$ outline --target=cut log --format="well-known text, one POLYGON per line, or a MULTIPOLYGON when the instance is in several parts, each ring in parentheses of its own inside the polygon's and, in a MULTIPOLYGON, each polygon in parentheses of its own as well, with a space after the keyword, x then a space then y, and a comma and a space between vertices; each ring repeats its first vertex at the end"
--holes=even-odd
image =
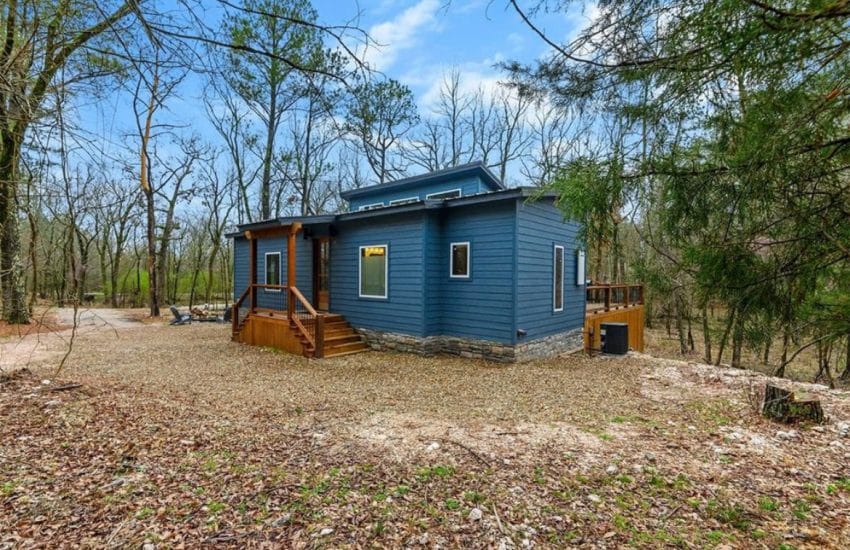
POLYGON ((796 397, 794 393, 772 385, 766 384, 762 411, 763 415, 771 419, 788 424, 800 422, 807 422, 820 424, 824 422, 824 415, 820 402, 816 399, 806 396, 796 397))

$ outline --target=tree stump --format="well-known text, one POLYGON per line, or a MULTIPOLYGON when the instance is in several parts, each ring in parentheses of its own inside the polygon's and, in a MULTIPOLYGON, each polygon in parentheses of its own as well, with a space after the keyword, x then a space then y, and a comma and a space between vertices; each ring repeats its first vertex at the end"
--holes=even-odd
POLYGON ((808 422, 820 424, 824 422, 824 416, 820 401, 807 396, 796 397, 794 393, 775 386, 766 384, 762 414, 767 417, 780 422, 788 424, 800 422, 808 422))

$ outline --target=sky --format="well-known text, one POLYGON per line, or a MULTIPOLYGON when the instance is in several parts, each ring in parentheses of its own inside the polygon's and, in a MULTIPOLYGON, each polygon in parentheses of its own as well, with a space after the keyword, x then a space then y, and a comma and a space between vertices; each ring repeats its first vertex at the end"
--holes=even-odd
MULTIPOLYGON (((521 19, 506 0, 312 0, 321 23, 330 25, 351 24, 366 31, 377 46, 361 52, 364 59, 378 71, 405 84, 412 90, 422 116, 427 117, 430 109, 436 104, 444 75, 454 69, 459 70, 463 91, 473 91, 480 87, 493 90, 505 76, 496 65, 502 61, 530 62, 546 53, 548 47, 521 19)), ((127 90, 80 107, 81 122, 101 144, 102 155, 117 155, 136 136, 127 90)), ((184 128, 190 128, 193 133, 215 139, 215 132, 207 120, 201 99, 207 84, 201 75, 190 75, 182 85, 178 96, 170 98, 157 118, 184 128)), ((591 14, 584 14, 580 3, 567 13, 543 14, 535 17, 534 22, 554 39, 568 39, 586 25, 591 14)), ((207 18, 215 19, 221 13, 207 12, 207 18)))
MULTIPOLYGON (((359 0, 315 0, 314 5, 323 21, 336 23, 359 15, 358 25, 367 31, 372 39, 381 46, 365 52, 364 58, 378 70, 410 87, 421 109, 425 112, 436 101, 442 77, 448 71, 456 67, 460 72, 462 84, 469 89, 494 87, 505 76, 495 67, 500 61, 515 60, 529 62, 546 53, 546 46, 521 19, 505 0, 359 0)), ((547 14, 534 21, 554 37, 563 38, 570 36, 583 26, 586 19, 578 8, 567 14, 547 14)))

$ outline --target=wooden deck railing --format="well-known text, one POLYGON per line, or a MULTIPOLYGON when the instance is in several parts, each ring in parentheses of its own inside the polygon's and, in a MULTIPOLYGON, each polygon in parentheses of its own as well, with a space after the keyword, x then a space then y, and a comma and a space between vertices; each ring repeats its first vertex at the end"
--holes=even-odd
POLYGON ((314 357, 322 357, 324 345, 324 315, 316 311, 310 303, 296 287, 289 287, 282 285, 258 284, 250 284, 234 304, 232 312, 232 331, 235 336, 238 332, 249 314, 261 311, 266 315, 274 316, 278 314, 289 319, 290 325, 302 335, 314 357), (262 307, 259 304, 258 290, 265 290, 262 307))
POLYGON ((312 348, 314 357, 320 358, 323 357, 324 330, 324 316, 316 311, 310 303, 296 287, 289 287, 290 297, 288 307, 288 314, 291 321, 296 326, 312 348))
POLYGON ((637 305, 643 305, 644 301, 644 293, 642 284, 607 284, 603 285, 591 285, 586 288, 587 296, 587 313, 612 310, 631 307, 637 305))

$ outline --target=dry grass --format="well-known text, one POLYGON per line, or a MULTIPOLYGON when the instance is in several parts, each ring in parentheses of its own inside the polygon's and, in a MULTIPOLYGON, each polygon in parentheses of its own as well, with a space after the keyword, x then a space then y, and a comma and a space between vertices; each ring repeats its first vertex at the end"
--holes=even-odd
POLYGON ((229 342, 227 326, 199 324, 173 328, 158 323, 82 333, 61 380, 53 380, 48 369, 63 346, 57 340, 30 370, 0 380, 0 545, 138 546, 146 541, 166 547, 184 545, 317 547, 431 545, 462 547, 522 546, 657 546, 842 547, 850 535, 850 483, 846 471, 850 439, 841 436, 838 422, 850 419, 850 396, 811 387, 835 422, 821 429, 799 429, 794 440, 777 437, 779 427, 760 420, 748 404, 748 387, 764 382, 757 375, 642 357, 612 359, 572 356, 556 360, 505 366, 447 357, 425 358, 405 354, 369 353, 318 362, 229 342), (69 390, 52 391, 68 381, 83 385, 69 390), (468 519, 474 507, 483 512, 480 520, 468 519))
POLYGON ((19 338, 30 335, 41 334, 59 331, 71 328, 67 324, 62 322, 52 310, 46 307, 37 307, 33 313, 30 323, 23 325, 10 325, 4 321, 0 320, 0 339, 9 338, 19 338))
MULTIPOLYGON (((701 361, 704 356, 704 343, 701 329, 694 325, 693 329, 694 345, 694 351, 684 357, 680 354, 679 343, 675 330, 669 336, 664 328, 645 329, 645 350, 652 355, 676 359, 684 359, 701 361)), ((816 347, 812 346, 799 354, 797 358, 786 367, 786 375, 789 379, 806 382, 812 382, 818 371, 816 347)), ((742 351, 742 363, 746 368, 766 374, 771 375, 778 364, 781 353, 782 345, 781 339, 777 339, 773 344, 767 365, 763 362, 762 351, 749 349, 745 347, 742 351)), ((833 361, 841 360, 842 365, 834 365, 832 369, 836 384, 843 383, 837 378, 843 369, 843 354, 836 353, 833 361)), ((723 363, 728 365, 731 355, 731 349, 728 344, 723 357, 723 363)), ((716 359, 718 342, 716 335, 713 344, 714 361, 716 359)), ((723 329, 718 322, 715 328, 719 333, 723 329)), ((794 351, 792 347, 790 354, 794 351)))

